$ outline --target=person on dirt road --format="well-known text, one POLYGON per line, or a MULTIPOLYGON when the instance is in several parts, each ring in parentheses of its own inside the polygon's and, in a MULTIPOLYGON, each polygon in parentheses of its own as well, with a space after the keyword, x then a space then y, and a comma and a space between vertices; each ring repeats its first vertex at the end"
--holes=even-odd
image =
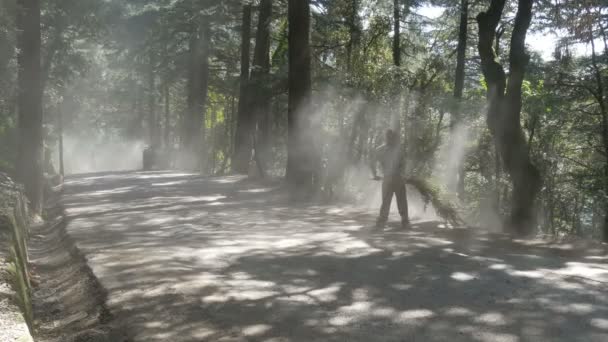
POLYGON ((374 180, 382 180, 382 204, 380 210, 379 216, 376 223, 376 227, 384 227, 387 222, 393 194, 397 197, 398 210, 400 214, 403 228, 410 228, 408 212, 408 207, 405 182, 401 174, 403 167, 403 156, 398 134, 390 128, 386 132, 386 143, 376 149, 372 157, 372 161, 371 168, 374 180), (377 163, 380 163, 383 175, 382 179, 377 172, 377 163))

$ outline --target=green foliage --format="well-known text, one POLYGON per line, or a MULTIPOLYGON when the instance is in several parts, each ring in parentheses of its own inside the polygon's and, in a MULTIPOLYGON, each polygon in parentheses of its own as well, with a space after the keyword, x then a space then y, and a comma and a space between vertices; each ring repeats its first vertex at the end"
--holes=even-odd
MULTIPOLYGON (((486 126, 485 109, 487 86, 478 67, 476 26, 470 20, 469 27, 464 98, 456 102, 452 96, 460 1, 402 1, 401 66, 395 67, 392 58, 392 1, 360 0, 326 0, 313 2, 311 40, 316 134, 326 160, 335 157, 336 151, 350 163, 365 162, 372 150, 383 142, 382 131, 399 121, 409 166, 415 173, 435 177, 449 168, 440 151, 453 142, 453 122, 467 127, 470 133, 462 139, 466 175, 464 207, 472 214, 486 210, 488 200, 496 201, 496 215, 509 211, 509 184, 486 126), (415 12, 419 6, 432 4, 446 8, 438 18, 427 18, 415 12)), ((210 75, 204 119, 205 138, 202 152, 209 161, 209 173, 223 172, 230 163, 239 85, 240 20, 242 1, 142 0, 44 0, 42 15, 43 43, 43 68, 46 75, 44 114, 48 146, 55 146, 59 111, 63 114, 65 134, 89 142, 92 148, 115 140, 147 141, 147 115, 154 109, 167 147, 178 147, 188 105, 189 42, 202 23, 210 23, 210 75), (155 86, 149 87, 152 76, 155 86)), ((608 87, 608 52, 603 49, 602 28, 608 27, 607 16, 598 11, 600 1, 560 3, 560 7, 545 1, 535 7, 533 30, 550 29, 569 34, 556 48, 555 60, 547 61, 532 52, 523 86, 522 122, 531 154, 545 181, 539 203, 545 232, 598 235, 601 219, 608 207, 608 160, 602 104, 608 108, 605 91, 608 87), (590 36, 596 40, 595 59, 573 53, 572 43, 588 43, 590 36), (604 94, 598 91, 597 76, 604 84, 604 94)), ((268 91, 272 98, 269 135, 271 159, 267 161, 269 174, 283 174, 287 133, 288 25, 284 1, 275 3, 271 25, 271 75, 252 86, 268 91)), ((0 116, 0 171, 12 172, 17 149, 16 108, 15 0, 0 2, 0 116)), ((409 180, 448 222, 459 222, 458 208, 448 200, 454 189, 443 191, 428 179, 409 180)), ((512 22, 502 22, 499 59, 508 58, 512 22)), ((470 1, 469 18, 473 18, 488 3, 470 1)))
POLYGON ((449 199, 449 194, 438 185, 428 179, 417 177, 410 177, 406 179, 406 184, 410 185, 416 189, 421 196, 426 206, 431 203, 433 207, 438 215, 447 222, 456 227, 462 226, 464 223, 459 213, 457 206, 453 201, 449 199))

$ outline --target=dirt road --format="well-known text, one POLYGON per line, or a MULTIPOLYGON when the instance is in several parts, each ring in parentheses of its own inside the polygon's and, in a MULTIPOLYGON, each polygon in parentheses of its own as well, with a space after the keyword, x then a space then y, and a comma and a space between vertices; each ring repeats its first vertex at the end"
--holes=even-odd
POLYGON ((608 341, 608 257, 601 247, 556 246, 537 241, 523 243, 466 229, 446 229, 437 222, 414 221, 414 230, 406 232, 391 228, 381 231, 372 231, 373 213, 352 207, 294 207, 287 204, 285 194, 273 186, 250 183, 238 177, 202 178, 187 174, 158 173, 117 173, 84 175, 68 179, 64 199, 69 218, 67 230, 86 257, 93 271, 108 292, 108 305, 117 322, 125 325, 137 341, 451 341, 569 341, 608 341))

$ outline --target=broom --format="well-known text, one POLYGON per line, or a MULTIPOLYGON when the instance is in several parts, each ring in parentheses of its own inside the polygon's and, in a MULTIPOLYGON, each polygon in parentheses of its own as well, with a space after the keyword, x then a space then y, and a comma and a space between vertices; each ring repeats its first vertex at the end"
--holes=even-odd
POLYGON ((415 188, 420 194, 426 206, 430 203, 435 209, 438 215, 445 221, 453 226, 459 226, 464 224, 464 222, 460 216, 457 205, 449 199, 447 194, 438 186, 432 183, 430 180, 414 176, 405 179, 405 183, 415 188))

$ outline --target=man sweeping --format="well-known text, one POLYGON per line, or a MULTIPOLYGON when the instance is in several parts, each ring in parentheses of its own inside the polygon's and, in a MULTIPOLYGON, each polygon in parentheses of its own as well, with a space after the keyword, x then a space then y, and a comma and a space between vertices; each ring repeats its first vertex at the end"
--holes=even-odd
POLYGON ((401 174, 404 162, 398 134, 390 128, 386 132, 386 143, 377 148, 372 158, 371 168, 374 180, 382 180, 382 203, 379 216, 376 223, 376 227, 380 228, 385 226, 387 222, 393 194, 397 197, 398 210, 401 216, 402 227, 406 229, 410 227, 408 212, 408 207, 405 182, 401 174), (377 163, 380 163, 383 175, 383 177, 378 176, 377 167, 377 163))

